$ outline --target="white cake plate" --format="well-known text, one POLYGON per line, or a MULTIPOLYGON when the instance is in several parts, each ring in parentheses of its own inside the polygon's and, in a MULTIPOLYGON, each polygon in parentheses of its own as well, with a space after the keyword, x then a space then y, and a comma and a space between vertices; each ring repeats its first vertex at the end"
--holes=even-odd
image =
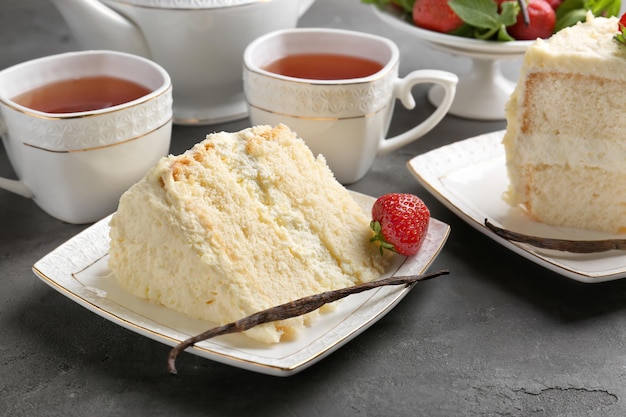
MULTIPOLYGON (((459 78, 455 99, 449 113, 458 116, 472 119, 485 120, 501 120, 505 118, 505 105, 516 83, 508 79, 501 73, 500 60, 515 59, 523 56, 527 47, 534 41, 519 41, 503 42, 480 40, 444 34, 419 28, 407 21, 401 13, 392 9, 382 11, 377 8, 373 7, 377 15, 385 22, 418 38, 433 48, 454 55, 471 58, 472 62, 470 72, 458 74, 459 78)), ((444 93, 435 85, 429 92, 428 96, 430 101, 435 105, 440 105, 444 93)))

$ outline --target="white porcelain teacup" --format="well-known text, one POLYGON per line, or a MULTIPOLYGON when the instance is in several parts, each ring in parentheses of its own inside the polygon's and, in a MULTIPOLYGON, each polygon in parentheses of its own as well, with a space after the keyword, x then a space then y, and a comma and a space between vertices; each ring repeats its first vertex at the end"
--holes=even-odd
MULTIPOLYGON (((169 152, 172 123, 172 89, 169 75, 162 67, 147 59, 129 54, 110 51, 84 51, 55 55, 28 61, 0 71, 0 131, 5 149, 18 179, 0 178, 0 187, 32 199, 47 213, 65 222, 81 224, 98 220, 114 211, 123 192, 140 179, 157 160, 169 152), (81 92, 107 84, 111 79, 134 83, 138 90, 131 100, 120 103, 96 103, 99 108, 90 110, 77 101, 76 93, 66 94, 70 86, 54 87, 56 83, 71 79, 89 83, 77 87, 81 92), (38 98, 30 93, 41 88, 45 89, 38 98), (67 104, 79 107, 57 109, 67 104), (67 95, 67 103, 58 100, 67 95)), ((125 92, 131 89, 127 86, 123 86, 125 92)), ((97 91, 98 98, 104 93, 97 91)))
POLYGON ((149 58, 163 66, 172 78, 174 99, 173 107, 175 124, 211 124, 244 118, 247 114, 241 77, 242 55, 245 47, 257 37, 275 30, 295 27, 300 17, 315 0, 94 0, 52 0, 62 14, 77 40, 85 49, 109 49, 132 53, 149 58))
MULTIPOLYGON (((436 70, 416 70, 401 79, 398 74, 399 54, 397 46, 386 38, 360 32, 320 28, 302 29, 276 31, 256 39, 244 51, 244 88, 252 124, 286 124, 303 138, 314 154, 322 154, 339 182, 346 184, 358 181, 370 170, 376 156, 391 152, 425 135, 443 119, 452 104, 458 79, 453 73, 436 70), (404 106, 411 109, 416 105, 410 89, 418 83, 433 83, 441 86, 444 92, 443 101, 430 116, 410 130, 391 138, 386 138, 396 99, 400 99, 404 106), (278 58, 293 57, 310 60, 301 66, 321 71, 332 70, 327 75, 307 74, 298 70, 292 73, 270 67, 278 58), (343 65, 346 56, 358 59, 366 59, 373 68, 352 78, 357 73, 337 74, 333 70, 343 65)), ((366 63, 355 65, 359 70, 366 63)), ((348 68, 353 65, 346 61, 348 68)))

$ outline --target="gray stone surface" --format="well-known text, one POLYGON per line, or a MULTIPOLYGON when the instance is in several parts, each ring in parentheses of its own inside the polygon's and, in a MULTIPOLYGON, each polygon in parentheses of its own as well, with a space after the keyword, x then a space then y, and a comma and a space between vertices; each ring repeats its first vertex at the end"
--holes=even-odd
MULTIPOLYGON (((508 251, 472 229, 418 185, 404 165, 411 157, 451 142, 506 127, 504 122, 481 122, 449 117, 432 132, 412 145, 377 160, 369 175, 349 188, 375 196, 388 192, 411 192, 423 197, 435 217, 452 225, 451 237, 431 269, 449 268, 452 274, 417 286, 394 310, 357 338, 313 367, 288 378, 261 375, 185 354, 179 358, 179 376, 167 375, 164 365, 168 347, 128 331, 84 309, 37 279, 30 270, 34 262, 87 226, 66 225, 46 215, 28 200, 0 190, 0 416, 248 416, 622 416, 626 414, 626 280, 594 285, 579 284, 541 268, 508 251)), ((44 0, 2 0, 0 7, 0 68, 38 57, 79 48, 54 6, 44 0)), ((468 60, 436 52, 379 21, 369 8, 356 1, 319 0, 301 21, 301 26, 321 26, 354 29, 388 36, 402 47, 402 75, 414 68, 435 68, 462 71, 469 66, 468 60)), ((179 154, 213 130, 236 130, 249 126, 248 120, 207 127, 174 127, 172 152, 179 154)), ((398 107, 390 131, 399 132, 430 111, 425 88, 415 88, 419 109, 411 113, 398 107)), ((14 176, 4 152, 0 150, 0 176, 14 176)), ((509 63, 506 70, 515 76, 515 63, 509 63)))

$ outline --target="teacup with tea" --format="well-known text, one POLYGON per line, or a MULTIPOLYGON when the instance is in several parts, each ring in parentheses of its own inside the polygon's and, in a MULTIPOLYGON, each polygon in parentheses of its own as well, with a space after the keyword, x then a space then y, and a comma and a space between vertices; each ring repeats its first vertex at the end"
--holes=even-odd
POLYGON ((451 107, 459 77, 449 72, 437 70, 416 70, 402 78, 398 76, 399 50, 393 42, 383 37, 354 31, 320 28, 299 28, 272 32, 253 41, 244 51, 244 89, 252 124, 286 124, 300 135, 315 154, 322 154, 339 182, 346 184, 358 181, 370 170, 376 156, 391 152, 412 142, 426 134, 441 121, 451 107), (427 118, 406 132, 390 138, 386 138, 396 99, 411 110, 416 105, 410 89, 418 83, 433 83, 441 86, 444 93, 442 102, 427 118))
POLYGON ((157 160, 169 152, 172 123, 172 87, 169 75, 162 67, 148 59, 129 54, 110 51, 85 51, 61 54, 32 60, 0 71, 0 132, 6 152, 18 179, 0 178, 0 187, 32 199, 46 212, 63 221, 71 223, 86 223, 98 220, 115 210, 121 194, 144 175, 157 160))

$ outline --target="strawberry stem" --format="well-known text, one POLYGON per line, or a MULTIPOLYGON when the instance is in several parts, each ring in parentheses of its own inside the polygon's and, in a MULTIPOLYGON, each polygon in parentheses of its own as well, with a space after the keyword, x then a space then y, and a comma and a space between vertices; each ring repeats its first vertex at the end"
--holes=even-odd
POLYGON ((626 44, 626 38, 624 34, 625 30, 626 30, 626 26, 620 22, 618 25, 619 25, 619 32, 615 35, 613 39, 620 43, 625 44, 626 44))
POLYGON ((392 252, 397 253, 393 244, 387 242, 385 238, 382 233, 382 227, 379 221, 373 219, 370 223, 370 228, 374 231, 375 235, 370 239, 370 242, 376 242, 379 246, 379 251, 382 256, 385 248, 386 249, 392 252))

